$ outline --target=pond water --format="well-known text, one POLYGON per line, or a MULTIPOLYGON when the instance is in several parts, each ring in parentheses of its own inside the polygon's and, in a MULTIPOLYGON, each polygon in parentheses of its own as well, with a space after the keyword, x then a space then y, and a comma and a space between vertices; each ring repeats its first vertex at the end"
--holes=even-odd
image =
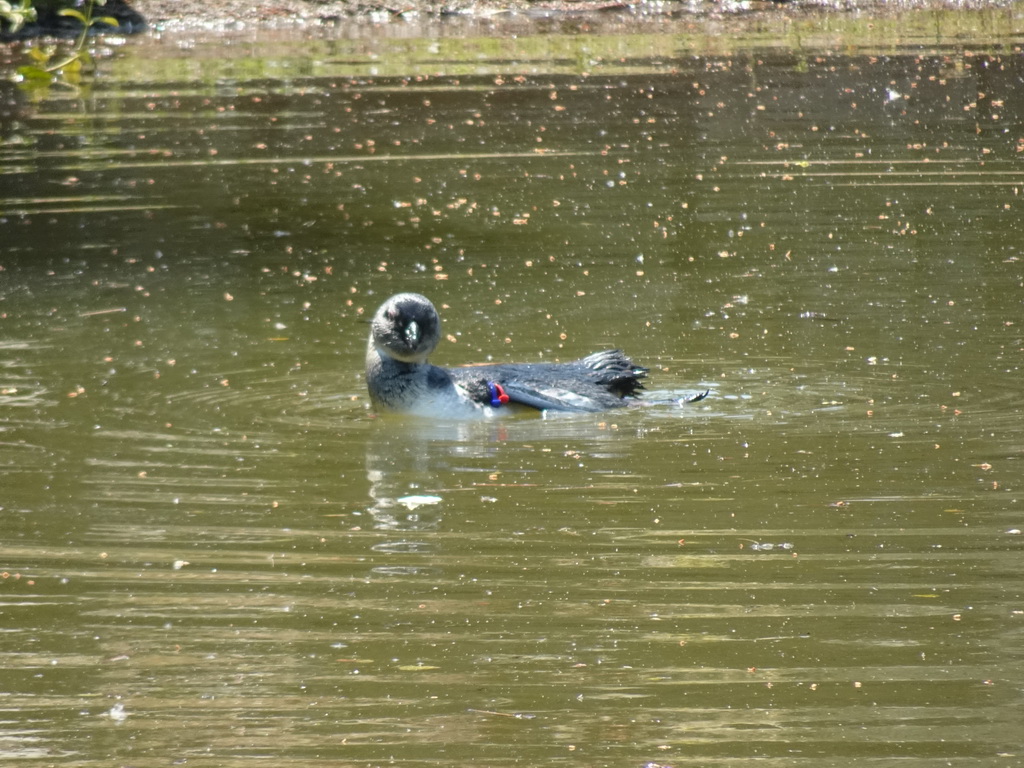
POLYGON ((484 23, 341 28, 316 34, 154 35, 104 44, 95 77, 78 90, 60 82, 41 93, 5 85, 0 168, 0 748, 4 765, 196 765, 619 766, 1005 766, 1020 762, 1024 686, 1022 205, 1024 133, 1022 18, 1009 11, 975 15, 668 20, 647 25, 484 23), (652 369, 643 404, 599 415, 454 424, 373 417, 361 376, 368 315, 392 292, 427 293, 446 321, 437 364, 571 358, 618 346, 652 369), (707 387, 707 400, 682 406, 679 400, 707 387))

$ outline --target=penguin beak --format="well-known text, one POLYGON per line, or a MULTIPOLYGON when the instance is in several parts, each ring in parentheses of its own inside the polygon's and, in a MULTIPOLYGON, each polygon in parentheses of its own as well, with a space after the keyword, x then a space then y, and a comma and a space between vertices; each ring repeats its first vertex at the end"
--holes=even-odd
POLYGON ((419 324, 415 321, 411 321, 406 327, 404 334, 407 341, 411 346, 415 346, 420 341, 420 329, 419 324))

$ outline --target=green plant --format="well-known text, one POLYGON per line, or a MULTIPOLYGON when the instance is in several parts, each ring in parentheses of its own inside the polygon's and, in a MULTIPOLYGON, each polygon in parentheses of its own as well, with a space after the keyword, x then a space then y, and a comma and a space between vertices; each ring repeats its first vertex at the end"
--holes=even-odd
MULTIPOLYGON (((80 82, 82 69, 92 64, 92 60, 86 48, 87 37, 94 26, 100 23, 118 28, 119 22, 111 16, 94 16, 96 7, 105 5, 106 0, 85 0, 84 12, 74 8, 61 8, 56 15, 77 19, 82 27, 71 47, 70 52, 63 56, 57 58, 57 47, 50 45, 45 47, 33 46, 28 52, 34 63, 22 66, 17 71, 29 85, 46 87, 53 81, 55 76, 74 86, 80 82)), ((20 19, 27 19, 25 8, 30 4, 30 0, 22 0, 20 7, 11 9, 11 14, 17 14, 20 19)), ((10 4, 4 0, 0 0, 0 15, 3 15, 3 6, 10 4)), ((35 9, 31 9, 34 19, 35 9)))
POLYGON ((85 48, 85 42, 89 35, 89 31, 98 24, 103 24, 118 28, 118 20, 113 16, 96 16, 92 14, 95 8, 106 4, 106 0, 85 0, 85 13, 75 8, 62 8, 57 11, 57 15, 78 19, 82 24, 82 30, 77 37, 69 55, 55 63, 50 63, 47 57, 46 65, 42 69, 45 73, 55 72, 76 66, 79 71, 83 63, 92 62, 85 48))
POLYGON ((37 12, 31 0, 21 0, 20 4, 14 6, 6 0, 0 0, 0 19, 6 22, 9 27, 9 32, 14 33, 18 32, 27 22, 35 21, 37 17, 37 12))

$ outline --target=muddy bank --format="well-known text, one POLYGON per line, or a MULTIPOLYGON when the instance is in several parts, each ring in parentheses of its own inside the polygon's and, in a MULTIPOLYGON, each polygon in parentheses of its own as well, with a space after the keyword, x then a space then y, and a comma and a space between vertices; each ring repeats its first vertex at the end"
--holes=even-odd
POLYGON ((761 11, 782 11, 787 13, 854 12, 888 14, 914 9, 975 9, 1020 5, 1009 0, 901 0, 892 3, 879 0, 452 0, 131 0, 131 6, 138 11, 151 27, 168 28, 254 26, 276 28, 288 28, 334 24, 341 20, 360 18, 381 22, 419 17, 486 17, 504 15, 539 17, 567 15, 690 16, 755 13, 761 11))
MULTIPOLYGON (((96 15, 112 16, 119 21, 117 32, 132 34, 148 29, 175 31, 231 29, 298 29, 335 25, 343 21, 362 20, 377 23, 449 18, 617 18, 723 17, 767 13, 783 13, 789 15, 832 13, 856 13, 887 17, 912 10, 969 10, 1023 7, 1013 0, 900 0, 891 3, 881 0, 108 0, 105 6, 96 8, 96 15)), ((77 21, 50 13, 11 36, 5 24, 0 32, 0 41, 49 34, 71 37, 81 29, 77 21)), ((97 33, 114 31, 110 26, 96 25, 97 33)))

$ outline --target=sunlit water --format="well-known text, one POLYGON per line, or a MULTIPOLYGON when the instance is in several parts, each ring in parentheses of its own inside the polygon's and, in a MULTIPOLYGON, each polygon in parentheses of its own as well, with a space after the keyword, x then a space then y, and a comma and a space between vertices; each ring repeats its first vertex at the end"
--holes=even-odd
POLYGON ((71 766, 205 764, 478 766, 813 765, 1005 766, 1019 762, 1022 708, 1022 314, 1023 58, 1001 38, 964 50, 948 39, 901 47, 727 45, 706 28, 702 52, 683 22, 640 34, 512 35, 502 28, 313 40, 133 40, 104 58, 90 91, 10 96, 0 148, 0 755, 3 763, 71 766), (441 307, 446 333, 436 363, 566 359, 618 346, 653 369, 643 403, 607 414, 449 425, 372 417, 361 374, 367 317, 390 293, 423 291, 441 307), (709 399, 687 406, 679 400, 708 387, 709 399))

